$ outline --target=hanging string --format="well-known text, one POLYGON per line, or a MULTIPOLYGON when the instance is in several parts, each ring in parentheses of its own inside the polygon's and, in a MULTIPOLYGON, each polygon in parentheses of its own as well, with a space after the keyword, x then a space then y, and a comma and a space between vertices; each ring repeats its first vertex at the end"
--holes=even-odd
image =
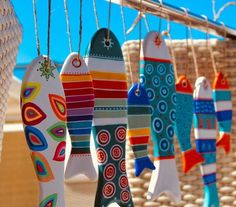
POLYGON ((111 14, 111 0, 109 0, 109 4, 108 15, 108 30, 106 39, 109 44, 110 44, 110 28, 111 14))
POLYGON ((127 47, 127 51, 128 65, 128 69, 131 82, 132 86, 134 83, 133 76, 132 74, 131 61, 129 49, 129 45, 127 43, 126 27, 125 16, 124 18, 123 4, 123 0, 122 0, 120 6, 121 15, 123 28, 124 38, 125 43, 126 41, 127 47))
POLYGON ((98 31, 100 27, 99 25, 99 22, 97 10, 96 4, 96 0, 93 0, 93 4, 94 14, 96 23, 96 27, 98 31))
POLYGON ((163 4, 162 0, 159 0, 160 4, 160 13, 159 22, 158 35, 160 35, 161 31, 162 24, 162 20, 161 16, 162 12, 163 4))
MULTIPOLYGON (((140 60, 141 55, 142 38, 142 18, 139 22, 139 59, 140 60)), ((140 92, 140 80, 138 77, 138 83, 137 87, 136 94, 139 94, 140 92)), ((140 0, 140 11, 142 15, 142 0, 140 0)), ((140 65, 140 61, 139 62, 139 66, 138 69, 140 69, 141 63, 140 65)))
POLYGON ((35 0, 32 0, 33 7, 34 21, 35 32, 36 44, 38 57, 40 54, 40 44, 38 30, 37 14, 36 9, 36 4, 35 0))
POLYGON ((221 22, 222 25, 224 29, 224 41, 223 52, 224 62, 226 62, 226 42, 225 44, 226 36, 226 28, 224 22, 221 22))
POLYGON ((82 18, 82 6, 83 2, 84 1, 80 0, 80 21, 79 34, 79 38, 78 53, 78 58, 79 56, 81 51, 82 37, 82 30, 83 28, 82 23, 83 25, 82 18))
POLYGON ((144 14, 145 16, 144 17, 145 27, 146 25, 147 32, 150 32, 150 28, 148 23, 146 15, 144 14))
POLYGON ((187 76, 187 74, 189 71, 189 55, 188 57, 189 51, 189 46, 188 42, 189 36, 189 31, 187 26, 186 29, 186 46, 187 58, 187 62, 185 72, 185 76, 187 76))
POLYGON ((66 17, 66 21, 67 29, 68 39, 69 45, 70 53, 72 53, 72 45, 71 36, 70 27, 69 20, 68 9, 67 0, 64 0, 64 8, 66 17))
POLYGON ((48 31, 47 46, 47 61, 48 59, 47 63, 49 67, 50 65, 50 36, 51 22, 51 0, 48 0, 48 31))

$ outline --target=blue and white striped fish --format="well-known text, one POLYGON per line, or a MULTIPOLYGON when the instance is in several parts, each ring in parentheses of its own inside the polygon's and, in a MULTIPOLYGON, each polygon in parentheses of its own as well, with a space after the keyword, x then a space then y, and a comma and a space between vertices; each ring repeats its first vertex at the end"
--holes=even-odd
POLYGON ((194 132, 197 152, 198 152, 205 158, 205 162, 201 164, 200 168, 204 184, 204 200, 203 207, 219 207, 219 201, 216 182, 216 119, 211 87, 208 81, 205 77, 200 77, 196 80, 194 94, 193 93, 194 100, 194 132))

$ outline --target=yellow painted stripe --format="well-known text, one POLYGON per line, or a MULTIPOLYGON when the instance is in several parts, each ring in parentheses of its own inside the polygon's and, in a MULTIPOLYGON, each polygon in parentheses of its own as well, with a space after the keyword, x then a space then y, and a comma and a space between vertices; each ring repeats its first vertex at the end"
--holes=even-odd
POLYGON ((141 136, 142 135, 143 136, 151 134, 150 133, 150 128, 140 128, 138 129, 129 129, 128 132, 128 136, 130 137, 141 136))
POLYGON ((99 79, 112 80, 110 79, 119 80, 126 80, 127 78, 126 74, 124 73, 117 73, 103 72, 91 71, 91 76, 92 74, 93 79, 99 79))
POLYGON ((61 81, 91 81, 92 79, 91 80, 91 75, 87 74, 89 75, 61 75, 60 77, 61 81))

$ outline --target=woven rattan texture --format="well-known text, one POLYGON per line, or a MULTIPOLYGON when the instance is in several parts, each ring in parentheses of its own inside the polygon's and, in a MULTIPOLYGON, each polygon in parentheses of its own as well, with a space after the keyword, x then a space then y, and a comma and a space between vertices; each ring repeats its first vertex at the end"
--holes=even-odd
POLYGON ((15 65, 18 48, 19 44, 21 41, 21 28, 18 21, 13 8, 9 0, 0 0, 0 157, 1 155, 2 144, 3 132, 3 126, 5 119, 7 104, 9 90, 12 79, 12 72, 15 65))
MULTIPOLYGON (((232 153, 225 155, 222 149, 217 149, 217 167, 218 189, 220 198, 221 206, 236 206, 236 143, 235 139, 236 133, 236 113, 234 113, 233 120, 232 143, 232 153)), ((177 141, 175 143, 176 158, 182 193, 182 201, 178 206, 190 207, 202 206, 203 198, 203 187, 199 167, 196 167, 187 174, 182 173, 182 168, 181 153, 177 141)), ((134 202, 136 207, 140 206, 144 207, 169 206, 177 206, 171 203, 167 197, 163 195, 156 200, 152 202, 146 200, 146 194, 149 183, 151 172, 147 170, 138 179, 134 174, 134 155, 127 142, 127 167, 130 184, 134 202)), ((231 87, 233 97, 233 108, 236 108, 236 41, 219 41, 213 39, 209 41, 209 45, 213 47, 214 54, 218 70, 223 72, 228 79, 231 87)), ((187 76, 191 81, 193 88, 196 77, 194 69, 193 60, 190 47, 187 52, 185 40, 175 40, 173 43, 173 48, 176 58, 178 75, 187 74, 187 76)), ((199 75, 207 77, 212 84, 214 76, 210 54, 206 46, 206 40, 194 40, 194 46, 197 56, 197 60, 199 67, 199 75)), ((138 71, 138 41, 127 41, 122 48, 126 63, 126 68, 128 71, 128 53, 130 56, 131 62, 131 66, 133 73, 133 79, 137 81, 139 76, 138 71)), ((153 148, 151 141, 148 149, 150 157, 153 158, 153 148)), ((192 134, 192 142, 195 147, 194 138, 192 134)))

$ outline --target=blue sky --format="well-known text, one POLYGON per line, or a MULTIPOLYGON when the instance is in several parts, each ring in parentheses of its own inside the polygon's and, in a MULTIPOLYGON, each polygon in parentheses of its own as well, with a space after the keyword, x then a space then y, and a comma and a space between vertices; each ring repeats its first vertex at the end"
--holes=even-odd
MULTIPOLYGON (((17 64, 23 64, 31 62, 33 58, 37 56, 34 29, 34 25, 32 4, 32 0, 12 0, 13 5, 23 27, 23 38, 17 58, 17 64)), ((62 63, 69 53, 69 49, 63 0, 52 0, 51 27, 51 58, 61 63, 62 63)), ((82 46, 81 53, 84 54, 87 46, 96 29, 95 17, 94 17, 92 0, 83 0, 83 27, 82 46)), ((212 19, 212 13, 211 0, 164 0, 163 2, 171 4, 180 7, 188 8, 193 12, 199 14, 204 14, 208 16, 208 18, 212 19)), ((36 0, 38 16, 38 22, 41 51, 42 54, 47 54, 47 0, 36 0)), ((78 48, 79 12, 79 0, 67 0, 68 2, 73 50, 77 52, 78 48)), ((116 35, 122 44, 124 40, 120 8, 118 5, 112 5, 111 22, 111 29, 116 35)), ((99 18, 100 27, 107 27, 108 3, 104 0, 97 0, 97 10, 99 18)), ((232 6, 225 10, 222 14, 219 20, 225 22, 226 25, 236 28, 236 6, 232 6)), ((186 34, 185 26, 171 22, 171 34, 173 39, 184 39, 186 34)), ((126 8, 124 9, 127 29, 129 28, 132 24, 137 15, 137 11, 126 8)), ((158 30, 158 26, 159 18, 147 14, 147 17, 151 30, 158 30)), ((137 27, 132 33, 128 35, 128 39, 138 39, 139 35, 137 27)), ((193 35, 194 38, 205 38, 205 34, 201 32, 194 30, 193 35)), ((225 0, 216 0, 216 6, 217 10, 225 3, 229 1, 225 0)), ((147 31, 143 23, 142 37, 144 37, 147 31)), ((163 19, 162 29, 166 29, 166 21, 163 19)))

